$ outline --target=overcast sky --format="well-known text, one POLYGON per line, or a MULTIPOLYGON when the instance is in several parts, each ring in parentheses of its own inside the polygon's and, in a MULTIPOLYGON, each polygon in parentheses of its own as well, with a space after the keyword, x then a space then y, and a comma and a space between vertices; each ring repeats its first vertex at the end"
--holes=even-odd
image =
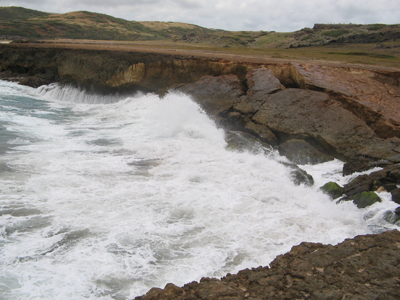
POLYGON ((119 0, 0 0, 0 6, 20 6, 47 12, 63 13, 81 10, 103 13, 128 20, 145 21, 179 21, 199 25, 204 27, 231 30, 253 30, 278 31, 285 32, 298 30, 305 27, 311 27, 316 23, 350 23, 363 24, 378 23, 395 24, 400 23, 400 0, 262 0, 119 0))

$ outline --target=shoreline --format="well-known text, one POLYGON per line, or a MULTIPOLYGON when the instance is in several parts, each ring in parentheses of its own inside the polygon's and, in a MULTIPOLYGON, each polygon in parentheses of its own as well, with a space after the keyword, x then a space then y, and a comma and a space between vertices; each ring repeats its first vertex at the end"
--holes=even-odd
MULTIPOLYGON (((356 172, 378 166, 384 168, 369 175, 362 175, 342 188, 341 198, 331 196, 334 201, 353 201, 359 207, 358 198, 364 193, 378 194, 379 189, 387 191, 396 184, 400 184, 400 70, 382 67, 362 67, 336 63, 266 58, 193 50, 154 49, 148 46, 127 46, 55 43, 51 44, 0 45, 2 79, 18 79, 20 83, 32 86, 56 82, 104 92, 139 90, 164 94, 170 91, 182 92, 189 95, 216 121, 217 125, 232 133, 240 133, 245 140, 255 139, 259 142, 277 149, 292 161, 293 174, 300 184, 311 184, 309 178, 296 166, 306 159, 317 163, 335 158, 346 160, 348 172, 356 172)), ((221 286, 218 280, 204 279, 201 284, 188 283, 189 291, 196 286, 194 294, 168 284, 164 290, 152 289, 147 296, 137 299, 178 299, 195 294, 198 299, 249 299, 252 294, 245 295, 252 281, 243 289, 239 286, 226 288, 221 286), (217 291, 214 296, 198 296, 203 286, 209 284, 208 291, 217 291)), ((274 287, 278 294, 270 295, 279 299, 282 290, 290 290, 298 278, 304 281, 308 275, 297 276, 285 272, 275 285, 260 283, 261 278, 255 279, 264 288, 274 287)), ((241 275, 249 278, 258 272, 255 268, 251 271, 241 271, 241 275)), ((392 190, 393 201, 400 204, 396 193, 400 191, 397 187, 392 190)), ((397 293, 399 284, 393 277, 391 283, 397 293)), ((384 233, 373 237, 378 241, 391 233, 384 233)), ((313 274, 324 273, 319 270, 320 266, 313 266, 313 274)), ((340 290, 334 294, 333 299, 344 295, 340 290)), ((400 217, 395 211, 391 212, 399 223, 400 217)), ((316 249, 312 244, 306 244, 301 247, 316 249)), ((359 240, 370 239, 362 236, 359 240)), ((360 272, 361 280, 366 280, 360 272)), ((293 255, 290 251, 285 257, 293 255)), ((359 289, 354 294, 360 295, 359 289)))

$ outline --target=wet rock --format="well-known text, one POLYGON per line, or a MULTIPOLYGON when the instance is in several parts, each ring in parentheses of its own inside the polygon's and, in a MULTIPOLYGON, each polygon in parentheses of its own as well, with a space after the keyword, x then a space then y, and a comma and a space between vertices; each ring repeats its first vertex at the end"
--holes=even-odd
POLYGON ((315 164, 322 163, 333 160, 334 158, 319 151, 305 141, 296 139, 291 139, 279 145, 279 153, 284 156, 285 156, 291 161, 297 164, 310 164, 314 165, 315 164))
POLYGON ((267 144, 262 142, 252 135, 251 134, 239 131, 225 131, 225 140, 227 143, 226 149, 228 150, 242 152, 247 151, 254 154, 265 153, 263 154, 268 154, 272 151, 271 147, 267 144))
POLYGON ((384 184, 383 186, 387 192, 390 192, 396 189, 397 189, 397 185, 393 184, 384 184))
POLYGON ((400 188, 397 188, 391 191, 392 198, 392 201, 397 202, 395 203, 400 204, 400 188))
POLYGON ((398 207, 394 210, 395 214, 400 215, 400 207, 398 207))
POLYGON ((204 278, 199 282, 192 282, 180 288, 168 284, 165 289, 151 289, 147 294, 134 298, 138 300, 162 300, 213 299, 217 300, 230 299, 325 299, 378 299, 396 300, 400 294, 400 267, 400 252, 398 248, 400 241, 400 233, 396 230, 373 235, 358 236, 353 239, 348 239, 335 246, 316 243, 303 243, 293 247, 289 253, 279 256, 267 267, 261 267, 243 270, 233 276, 229 274, 220 280, 216 279, 204 278))
POLYGON ((369 170, 371 167, 369 163, 365 160, 356 159, 352 159, 348 161, 343 165, 343 176, 351 175, 352 174, 356 172, 361 172, 369 170))
POLYGON ((388 187, 388 189, 392 189, 395 183, 399 183, 399 177, 396 176, 399 171, 399 165, 392 165, 387 167, 382 170, 374 172, 368 175, 361 175, 357 177, 352 181, 344 186, 345 190, 345 194, 349 195, 353 195, 360 192, 367 191, 376 191, 379 187, 384 186, 388 187))
POLYGON ((226 118, 222 119, 219 123, 222 127, 228 130, 239 130, 244 128, 249 121, 249 118, 237 112, 229 112, 226 118))
POLYGON ((371 176, 367 175, 360 175, 344 186, 344 193, 349 196, 355 195, 355 194, 371 190, 373 185, 374 180, 371 176))
POLYGON ((400 216, 393 211, 389 210, 385 212, 383 216, 383 219, 389 223, 394 224, 400 220, 400 216))
POLYGON ((290 174, 291 179, 292 181, 295 185, 299 185, 303 184, 306 186, 312 186, 314 185, 314 181, 313 177, 304 170, 297 166, 296 164, 281 162, 281 164, 285 165, 291 169, 290 174))
POLYGON ((334 182, 329 182, 327 183, 321 187, 320 188, 321 191, 331 197, 331 199, 336 199, 343 195, 344 193, 344 188, 334 182))
POLYGON ((381 202, 382 201, 378 195, 374 192, 365 191, 365 192, 358 193, 352 196, 353 200, 353 201, 357 206, 359 208, 364 208, 373 204, 377 202, 381 202))
POLYGON ((278 145, 278 141, 276 137, 272 131, 267 127, 263 125, 256 124, 252 122, 248 122, 243 129, 247 132, 260 138, 260 140, 272 146, 276 146, 278 145))

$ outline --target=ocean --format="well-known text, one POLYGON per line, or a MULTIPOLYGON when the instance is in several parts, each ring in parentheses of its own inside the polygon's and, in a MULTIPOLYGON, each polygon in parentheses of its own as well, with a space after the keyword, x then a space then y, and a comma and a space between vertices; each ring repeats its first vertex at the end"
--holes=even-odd
POLYGON ((380 232, 397 227, 381 219, 386 211, 397 207, 388 193, 381 193, 382 202, 360 210, 350 202, 336 204, 317 189, 325 183, 333 180, 343 185, 359 174, 341 177, 342 162, 338 160, 314 166, 300 166, 315 178, 314 187, 295 186, 290 177, 290 170, 279 162, 287 160, 276 151, 228 151, 224 133, 187 95, 169 94, 161 99, 155 94, 133 94, 129 96, 102 96, 55 84, 35 89, 0 80, 0 299, 131 299, 146 292, 152 287, 162 287, 171 282, 178 286, 205 277, 221 277, 228 273, 235 273, 242 269, 268 265, 276 256, 287 252, 302 241, 335 244, 357 235, 380 232))

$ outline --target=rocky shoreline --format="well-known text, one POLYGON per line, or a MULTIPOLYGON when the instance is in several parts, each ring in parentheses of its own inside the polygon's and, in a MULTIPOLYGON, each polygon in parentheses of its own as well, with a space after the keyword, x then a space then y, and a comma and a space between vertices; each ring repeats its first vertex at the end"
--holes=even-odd
MULTIPOLYGON (((296 164, 316 164, 337 158, 344 161, 343 175, 366 171, 375 167, 382 167, 380 171, 358 176, 344 187, 331 182, 320 188, 335 201, 353 201, 360 209, 380 201, 379 192, 391 192, 393 201, 400 205, 400 140, 400 71, 349 66, 333 65, 293 61, 236 61, 192 55, 179 54, 55 48, 25 45, 0 45, 0 78, 35 87, 55 82, 72 85, 97 93, 130 93, 138 91, 159 93, 160 97, 171 92, 189 94, 217 124, 226 130, 229 147, 240 150, 249 141, 264 147, 278 150, 291 161, 293 180, 296 184, 313 185, 312 177, 296 164)), ((326 261, 331 255, 331 246, 304 243, 271 264, 271 269, 266 268, 242 271, 237 275, 227 277, 221 281, 205 279, 199 284, 190 284, 181 289, 169 284, 164 290, 154 289, 141 299, 260 299, 269 295, 267 299, 342 299, 350 295, 357 295, 363 299, 395 299, 395 294, 399 295, 397 274, 398 270, 398 257, 388 260, 386 256, 374 252, 381 239, 389 239, 393 247, 398 247, 399 233, 393 232, 374 236, 360 237, 342 244, 336 248, 339 253, 354 253, 327 265, 300 261, 295 264, 304 264, 310 274, 298 277, 282 269, 284 264, 292 264, 286 260, 297 252, 307 257, 316 251, 324 253, 326 261), (364 258, 378 264, 387 264, 390 260, 395 268, 387 284, 370 283, 379 280, 366 277, 364 271, 350 275, 360 282, 367 292, 361 292, 361 288, 338 275, 350 271, 346 269, 339 271, 337 264, 348 266, 357 257, 362 257, 369 251, 376 254, 364 258), (315 274, 325 274, 323 270, 334 265, 330 272, 337 272, 336 282, 342 281, 344 286, 329 290, 326 284, 332 280, 333 273, 311 291, 290 288, 308 284, 315 274), (369 245, 364 249, 355 251, 358 239, 369 245), (257 284, 267 290, 251 292, 250 286, 257 284), (273 270, 278 264, 284 273, 277 275, 273 270), (238 278, 240 283, 229 283, 232 278, 238 278), (374 293, 372 288, 385 287, 374 293), (384 295, 384 289, 393 291, 384 295), (241 283, 246 277, 247 283, 241 283), (267 283, 274 278, 274 283, 267 283), (343 252, 341 247, 348 249, 343 252)), ((385 220, 393 224, 400 224, 400 208, 385 214, 385 220)), ((372 276, 379 276, 377 272, 368 272, 372 276)))
POLYGON ((205 299, 209 300, 268 299, 398 299, 400 294, 399 266, 400 260, 400 234, 397 230, 375 235, 359 236, 353 239, 348 239, 336 246, 313 243, 301 243, 286 254, 278 256, 269 266, 243 270, 235 275, 228 274, 220 280, 208 278, 203 278, 198 282, 191 282, 180 288, 170 283, 166 285, 164 289, 152 288, 147 294, 134 298, 138 300, 164 300, 205 299))

